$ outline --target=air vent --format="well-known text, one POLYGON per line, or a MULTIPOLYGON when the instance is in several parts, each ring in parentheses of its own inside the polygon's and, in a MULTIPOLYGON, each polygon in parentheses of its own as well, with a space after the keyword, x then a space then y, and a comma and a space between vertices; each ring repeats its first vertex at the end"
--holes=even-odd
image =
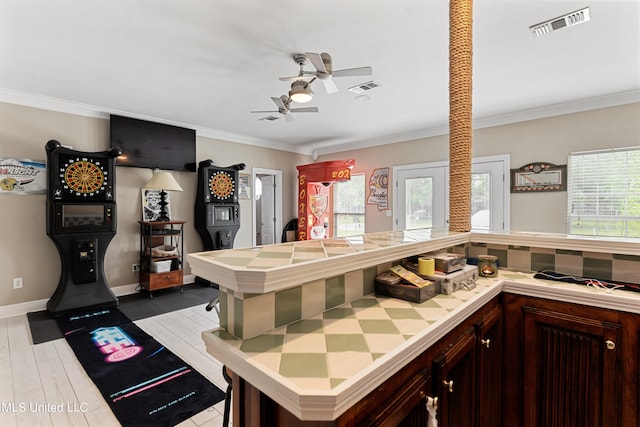
POLYGON ((576 25, 581 24, 590 20, 590 11, 588 7, 584 8, 560 17, 552 19, 542 23, 534 25, 529 28, 534 37, 539 37, 563 28, 576 25))
POLYGON ((272 115, 258 119, 261 120, 274 121, 279 119, 279 118, 272 115))
POLYGON ((348 90, 354 93, 359 94, 369 91, 379 86, 381 86, 377 83, 372 81, 371 81, 351 87, 348 90))

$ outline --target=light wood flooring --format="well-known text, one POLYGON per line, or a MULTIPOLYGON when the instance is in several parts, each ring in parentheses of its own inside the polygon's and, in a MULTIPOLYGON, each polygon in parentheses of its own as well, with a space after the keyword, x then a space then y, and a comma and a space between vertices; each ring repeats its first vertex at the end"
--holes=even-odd
MULTIPOLYGON (((56 426, 116 426, 120 425, 96 387, 87 375, 64 339, 33 345, 26 315, 0 319, 0 426, 56 426)), ((206 352, 200 332, 219 326, 215 311, 207 312, 204 304, 197 306, 135 321, 137 325, 197 370, 225 392, 227 385, 222 375, 222 365, 206 352)), ((179 427, 213 427, 222 426, 224 405, 225 400, 181 423, 179 427)))

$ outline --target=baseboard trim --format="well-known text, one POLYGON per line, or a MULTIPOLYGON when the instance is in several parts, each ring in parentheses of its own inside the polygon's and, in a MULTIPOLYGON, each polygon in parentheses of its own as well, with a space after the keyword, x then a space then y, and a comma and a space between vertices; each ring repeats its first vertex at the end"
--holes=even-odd
MULTIPOLYGON (((4 306, 0 306, 0 319, 23 315, 29 312, 35 312, 45 310, 48 299, 39 300, 31 301, 9 305, 4 306)), ((117 297, 129 295, 138 292, 139 283, 125 285, 111 288, 112 291, 117 297)), ((193 283, 195 280, 195 275, 184 275, 184 283, 193 283)))

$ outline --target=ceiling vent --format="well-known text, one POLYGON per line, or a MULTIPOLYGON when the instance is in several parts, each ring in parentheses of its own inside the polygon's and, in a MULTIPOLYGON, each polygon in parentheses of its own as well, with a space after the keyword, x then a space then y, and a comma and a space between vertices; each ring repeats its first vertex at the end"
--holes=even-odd
POLYGON ((348 90, 354 93, 359 94, 369 91, 379 86, 381 86, 377 83, 372 81, 371 81, 351 87, 348 90))
POLYGON ((590 11, 588 7, 584 8, 557 18, 552 19, 539 24, 534 25, 529 28, 534 37, 539 37, 563 28, 576 25, 581 24, 590 20, 590 11))

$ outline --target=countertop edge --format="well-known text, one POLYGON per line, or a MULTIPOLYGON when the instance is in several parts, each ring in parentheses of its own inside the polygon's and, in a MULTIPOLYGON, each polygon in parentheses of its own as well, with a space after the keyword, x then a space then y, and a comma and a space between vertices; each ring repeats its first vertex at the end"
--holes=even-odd
POLYGON ((433 324, 429 330, 417 335, 395 350, 386 354, 369 367, 364 369, 349 380, 331 390, 304 390, 282 376, 272 376, 259 366, 251 362, 246 354, 219 338, 209 333, 220 328, 201 333, 208 352, 245 380, 264 392, 286 409, 302 420, 330 421, 334 420, 401 369, 493 298, 503 292, 542 298, 640 314, 640 299, 625 295, 626 291, 614 291, 610 293, 580 285, 561 283, 551 287, 548 283, 536 283, 536 279, 501 279, 447 316, 433 324))

